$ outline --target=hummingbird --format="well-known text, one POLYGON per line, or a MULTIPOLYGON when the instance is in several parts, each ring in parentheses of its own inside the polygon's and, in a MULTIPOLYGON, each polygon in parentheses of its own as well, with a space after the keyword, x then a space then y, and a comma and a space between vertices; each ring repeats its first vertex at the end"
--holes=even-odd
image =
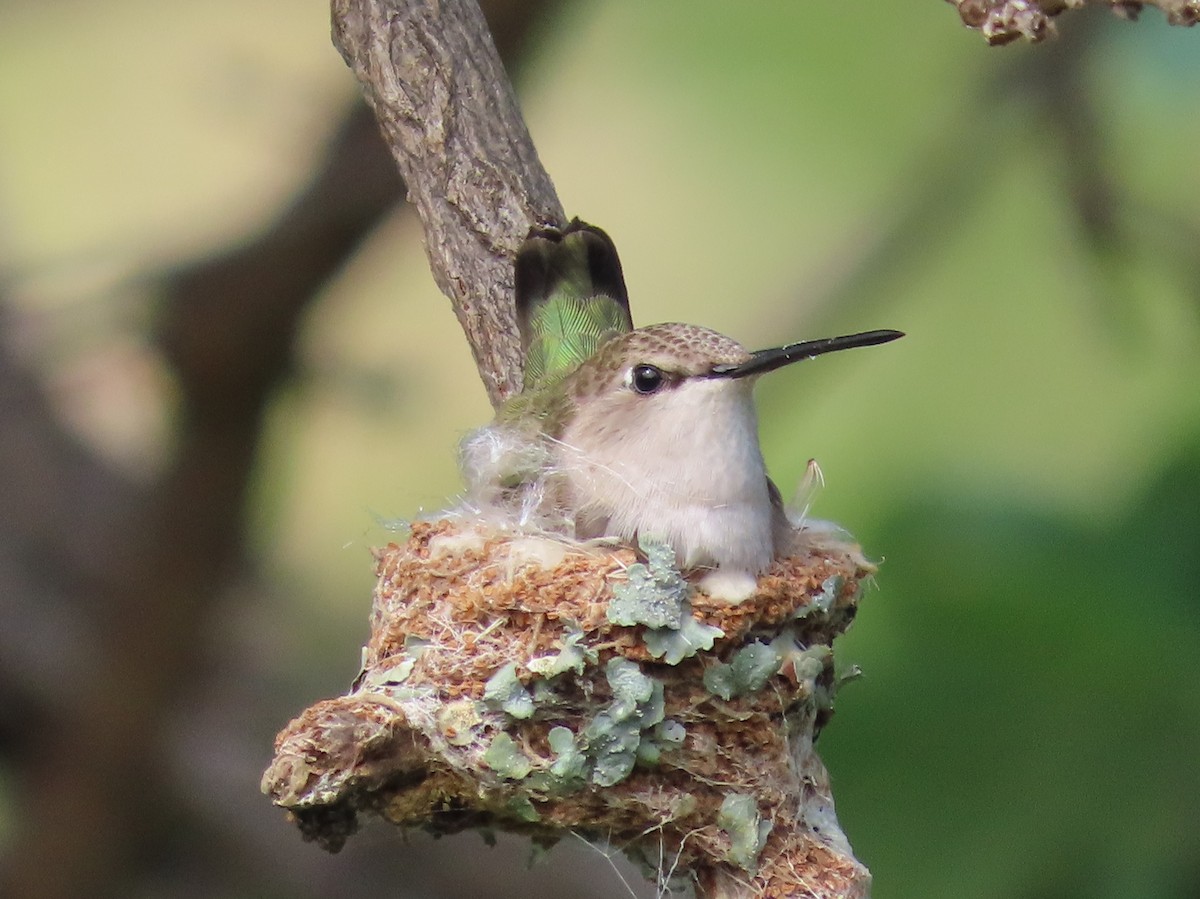
POLYGON ((551 519, 578 539, 611 538, 626 542, 651 541, 670 545, 682 570, 704 568, 713 593, 748 595, 760 574, 789 549, 796 532, 786 516, 780 492, 768 476, 760 446, 752 389, 759 376, 797 361, 840 350, 885 343, 903 336, 899 331, 881 330, 791 344, 753 352, 719 332, 692 324, 664 323, 634 329, 624 277, 615 246, 605 231, 576 219, 564 227, 534 226, 515 257, 515 308, 525 357, 524 389, 501 406, 491 426, 464 442, 464 469, 473 484, 518 500, 545 521, 551 519))

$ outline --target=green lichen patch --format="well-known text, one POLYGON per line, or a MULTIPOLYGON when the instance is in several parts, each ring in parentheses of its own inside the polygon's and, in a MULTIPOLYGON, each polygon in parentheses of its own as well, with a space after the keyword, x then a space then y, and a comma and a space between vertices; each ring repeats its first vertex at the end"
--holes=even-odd
POLYGON ((675 630, 666 628, 646 630, 644 640, 648 651, 652 657, 672 665, 676 665, 699 652, 710 650, 713 646, 716 639, 724 636, 724 631, 718 627, 702 624, 693 617, 689 605, 684 604, 681 626, 675 630))
POLYGON ((643 732, 637 755, 637 762, 644 766, 651 767, 659 764, 663 752, 681 747, 686 737, 686 729, 681 723, 673 719, 665 719, 647 732, 643 732))
POLYGON ((597 714, 583 731, 589 753, 594 759, 592 781, 599 786, 608 787, 619 783, 629 776, 637 762, 637 753, 641 740, 641 733, 635 721, 614 719, 607 711, 597 714))
POLYGON ((541 816, 531 800, 525 796, 518 796, 510 800, 506 805, 505 810, 509 816, 517 820, 535 824, 541 820, 541 816))
POLYGON ((674 549, 664 544, 644 541, 639 544, 647 559, 646 563, 635 563, 628 568, 626 581, 613 585, 613 596, 606 609, 607 621, 624 626, 642 625, 646 628, 644 638, 647 649, 653 658, 675 665, 703 650, 711 649, 716 638, 724 636, 722 629, 700 623, 692 615, 689 600, 691 587, 676 567, 674 549))
POLYGON ((728 664, 718 662, 705 670, 702 680, 707 691, 728 701, 736 697, 756 692, 762 688, 774 674, 780 670, 783 660, 782 655, 774 646, 755 642, 740 649, 728 664))
POLYGON ((380 667, 368 673, 362 682, 365 686, 376 687, 383 687, 398 686, 408 679, 415 665, 416 659, 408 657, 400 656, 390 667, 384 668, 380 667))
POLYGON ((820 592, 807 604, 797 609, 793 617, 797 619, 803 619, 815 613, 827 615, 831 610, 841 594, 846 582, 845 578, 841 575, 832 575, 822 580, 820 592))
POLYGON ((565 727, 560 726, 551 729, 547 737, 551 749, 557 757, 548 770, 554 778, 564 783, 582 782, 586 779, 587 767, 587 758, 580 749, 571 730, 565 727))
POLYGON ((654 693, 655 681, 643 673, 635 662, 621 657, 613 657, 606 666, 606 678, 613 692, 614 700, 608 711, 615 720, 625 720, 637 714, 642 707, 651 699, 654 693))
POLYGON ((643 740, 643 733, 663 722, 665 705, 662 683, 642 673, 637 664, 627 659, 615 656, 606 667, 606 676, 614 698, 609 706, 595 715, 582 732, 587 753, 593 760, 592 782, 601 786, 613 786, 628 777, 638 760, 638 752, 643 740))
POLYGON ((575 627, 563 639, 559 651, 553 655, 540 656, 529 661, 527 667, 534 673, 546 678, 551 678, 569 671, 582 675, 587 664, 597 662, 597 652, 583 644, 584 632, 575 627))
POLYGON ((773 825, 770 821, 762 820, 755 797, 747 794, 731 793, 724 798, 717 816, 717 824, 728 836, 731 844, 726 856, 727 860, 744 870, 752 872, 757 868, 758 860, 773 825))
POLYGON ((549 796, 565 796, 582 789, 587 785, 589 772, 589 761, 571 730, 562 726, 555 726, 547 733, 547 741, 555 757, 553 761, 534 771, 524 783, 530 791, 549 796))
POLYGON ((484 703, 490 707, 501 710, 513 718, 521 720, 531 718, 536 708, 533 697, 516 675, 516 663, 510 663, 498 671, 486 682, 484 690, 484 703))
POLYGON ((667 628, 677 631, 683 623, 683 606, 692 589, 675 566, 675 553, 671 547, 662 543, 642 542, 641 548, 648 558, 646 563, 635 563, 628 568, 626 582, 614 584, 613 594, 606 611, 607 619, 612 623, 625 626, 644 625, 650 628, 667 628))
POLYGON ((820 643, 806 648, 798 644, 792 632, 786 632, 772 641, 771 647, 780 653, 784 668, 789 670, 793 681, 816 681, 831 663, 833 657, 831 648, 820 643))
POLYGON ((509 734, 500 731, 493 739, 488 749, 483 756, 483 762, 490 769, 503 778, 514 780, 523 780, 533 771, 533 764, 509 734))

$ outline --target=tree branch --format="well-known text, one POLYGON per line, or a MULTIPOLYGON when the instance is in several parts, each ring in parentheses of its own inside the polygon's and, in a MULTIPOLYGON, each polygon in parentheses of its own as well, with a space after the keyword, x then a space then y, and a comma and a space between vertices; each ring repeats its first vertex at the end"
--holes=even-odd
POLYGON ((968 27, 981 32, 989 44, 1001 45, 1023 38, 1037 42, 1053 34, 1055 30, 1052 19, 1064 11, 1091 6, 1107 6, 1119 17, 1135 20, 1145 6, 1155 6, 1162 10, 1169 24, 1187 26, 1200 22, 1200 0, 946 0, 956 6, 964 24, 968 27))
POLYGON ((473 0, 446 0, 438 3, 407 0, 332 0, 334 42, 361 83, 403 175, 424 226, 427 252, 436 283, 451 301, 468 340, 489 397, 495 407, 521 387, 521 358, 512 301, 512 257, 533 223, 563 223, 565 213, 538 158, 482 14, 473 0))

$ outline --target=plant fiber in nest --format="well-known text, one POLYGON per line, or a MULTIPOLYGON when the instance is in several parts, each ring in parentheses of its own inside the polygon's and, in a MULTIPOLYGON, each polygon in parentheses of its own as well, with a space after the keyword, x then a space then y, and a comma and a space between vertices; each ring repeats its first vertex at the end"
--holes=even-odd
POLYGON ((840 532, 824 528, 799 529, 793 550, 759 578, 756 594, 734 605, 709 598, 657 552, 525 536, 488 525, 449 518, 413 524, 408 540, 376 551, 378 580, 361 672, 349 694, 310 706, 279 734, 262 789, 293 818, 305 836, 336 852, 367 811, 398 825, 444 834, 475 827, 512 829, 549 844, 570 831, 611 842, 661 876, 663 864, 696 878, 706 895, 866 896, 870 875, 854 858, 836 820, 826 772, 812 744, 830 715, 836 685, 831 644, 854 618, 862 584, 876 570, 840 532))

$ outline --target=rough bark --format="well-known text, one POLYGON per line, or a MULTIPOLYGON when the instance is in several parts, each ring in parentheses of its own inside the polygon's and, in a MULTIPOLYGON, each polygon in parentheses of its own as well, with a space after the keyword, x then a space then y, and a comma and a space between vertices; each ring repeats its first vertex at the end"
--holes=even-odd
POLYGON ((495 406, 521 387, 521 357, 512 300, 512 257, 532 224, 563 224, 564 214, 549 178, 539 160, 483 16, 474 0, 431 2, 413 0, 333 0, 334 42, 364 87, 424 225, 427 255, 437 284, 450 299, 465 332, 490 400, 495 406))

